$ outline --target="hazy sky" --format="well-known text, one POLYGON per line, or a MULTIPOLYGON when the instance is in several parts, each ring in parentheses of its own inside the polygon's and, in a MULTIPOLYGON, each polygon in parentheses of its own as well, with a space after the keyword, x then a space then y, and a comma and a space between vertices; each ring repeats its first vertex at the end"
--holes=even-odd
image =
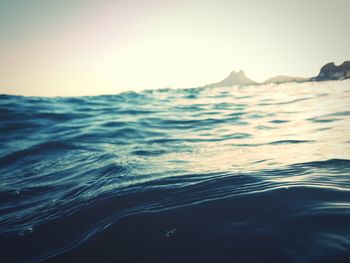
POLYGON ((176 0, 127 0, 123 1, 101 0, 97 1, 83 0, 0 0, 0 93, 49 96, 62 95, 76 95, 109 94, 127 90, 170 87, 194 87, 221 80, 233 70, 244 69, 249 77, 258 81, 280 74, 307 76, 317 75, 320 67, 327 62, 333 61, 338 64, 350 58, 350 0, 295 0, 291 1, 275 0, 214 1, 176 0))

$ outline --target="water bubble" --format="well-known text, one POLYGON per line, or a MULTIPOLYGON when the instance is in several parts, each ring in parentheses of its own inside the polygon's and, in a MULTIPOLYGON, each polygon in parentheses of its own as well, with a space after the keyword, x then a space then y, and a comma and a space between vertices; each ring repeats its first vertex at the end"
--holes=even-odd
POLYGON ((19 236, 23 236, 21 237, 27 236, 33 233, 34 230, 33 227, 29 227, 23 230, 19 233, 19 236))
POLYGON ((165 237, 168 238, 172 237, 175 233, 176 232, 176 228, 172 228, 170 229, 165 231, 165 237))

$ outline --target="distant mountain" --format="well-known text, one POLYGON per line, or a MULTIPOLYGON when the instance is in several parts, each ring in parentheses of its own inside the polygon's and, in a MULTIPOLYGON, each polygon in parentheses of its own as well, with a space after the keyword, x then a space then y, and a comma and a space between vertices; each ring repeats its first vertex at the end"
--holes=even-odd
POLYGON ((297 77, 295 76, 280 75, 267 79, 263 83, 259 83, 248 78, 245 74, 243 70, 238 72, 234 71, 231 72, 230 75, 221 81, 204 86, 207 87, 228 87, 236 85, 249 85, 266 84, 273 83, 277 84, 293 82, 300 83, 310 81, 338 80, 341 80, 350 78, 350 61, 344 61, 341 65, 337 66, 333 62, 325 64, 320 70, 318 76, 310 78, 297 77))
POLYGON ((274 77, 270 78, 265 81, 264 80, 264 84, 274 83, 277 84, 292 82, 296 82, 299 83, 308 81, 311 79, 307 78, 298 77, 292 76, 281 75, 274 77))
POLYGON ((238 72, 234 71, 232 71, 228 77, 223 80, 219 82, 206 85, 206 87, 220 87, 238 85, 249 85, 256 84, 258 83, 252 80, 247 77, 246 76, 243 70, 242 70, 238 72))
POLYGON ((313 81, 336 80, 341 80, 345 79, 350 78, 350 61, 346 61, 341 64, 342 65, 336 66, 333 62, 325 64, 321 69, 319 75, 310 79, 313 81))

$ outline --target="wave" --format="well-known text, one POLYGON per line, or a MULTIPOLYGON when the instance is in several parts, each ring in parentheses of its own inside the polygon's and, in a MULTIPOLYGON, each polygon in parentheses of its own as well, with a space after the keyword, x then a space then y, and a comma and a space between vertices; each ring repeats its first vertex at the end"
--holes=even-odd
POLYGON ((106 261, 129 262, 255 262, 349 262, 350 234, 347 223, 350 219, 350 160, 349 141, 346 136, 350 114, 344 109, 349 104, 349 94, 343 86, 333 93, 327 82, 316 88, 304 82, 298 89, 287 84, 265 90, 263 86, 242 88, 206 88, 179 90, 150 90, 139 93, 131 92, 105 96, 66 98, 43 98, 0 95, 0 127, 2 139, 0 143, 0 241, 3 262, 91 262, 106 261))

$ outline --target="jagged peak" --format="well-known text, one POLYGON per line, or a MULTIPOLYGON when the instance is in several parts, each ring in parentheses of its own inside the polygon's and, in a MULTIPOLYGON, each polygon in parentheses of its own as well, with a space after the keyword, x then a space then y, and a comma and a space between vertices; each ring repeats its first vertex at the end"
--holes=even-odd
POLYGON ((233 76, 240 75, 245 76, 245 72, 242 70, 237 71, 233 70, 230 74, 229 76, 233 76))
POLYGON ((256 84, 256 82, 246 77, 245 73, 243 70, 235 71, 235 70, 231 72, 226 78, 219 82, 210 84, 206 86, 213 87, 225 86, 242 85, 249 85, 256 84))

